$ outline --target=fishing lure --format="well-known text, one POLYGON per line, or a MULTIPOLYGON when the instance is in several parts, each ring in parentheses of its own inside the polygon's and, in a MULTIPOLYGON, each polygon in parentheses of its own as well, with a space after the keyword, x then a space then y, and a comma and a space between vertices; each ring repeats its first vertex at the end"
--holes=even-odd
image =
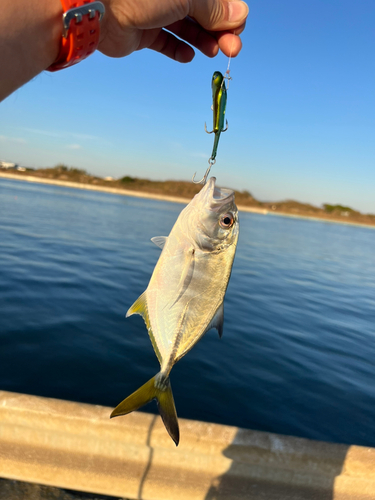
POLYGON ((209 133, 205 123, 205 131, 209 134, 215 133, 214 143, 210 161, 214 162, 216 158, 218 145, 221 132, 225 132, 228 128, 228 122, 226 119, 226 126, 224 129, 224 125, 227 97, 227 89, 225 85, 225 78, 220 71, 215 71, 212 78, 212 97, 213 103, 212 107, 213 113, 213 130, 209 133))
POLYGON ((209 132, 205 123, 205 131, 209 134, 215 133, 215 137, 211 156, 208 161, 209 166, 203 178, 199 181, 194 181, 195 174, 192 181, 197 184, 201 183, 204 184, 209 174, 211 167, 215 164, 216 160, 217 150, 220 137, 220 134, 228 129, 228 122, 225 117, 227 98, 227 88, 225 84, 225 79, 230 79, 228 69, 225 77, 221 72, 217 71, 214 72, 211 85, 212 89, 212 98, 213 104, 212 103, 213 116, 213 130, 209 132), (224 124, 226 125, 224 129, 224 124))

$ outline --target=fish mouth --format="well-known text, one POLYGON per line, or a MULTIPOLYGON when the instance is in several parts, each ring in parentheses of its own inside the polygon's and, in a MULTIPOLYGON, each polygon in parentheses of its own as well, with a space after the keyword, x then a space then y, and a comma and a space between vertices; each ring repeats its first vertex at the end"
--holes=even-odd
POLYGON ((234 191, 230 189, 224 188, 215 187, 216 177, 211 177, 205 186, 204 189, 206 197, 206 201, 209 206, 211 210, 220 210, 223 206, 234 202, 234 191))

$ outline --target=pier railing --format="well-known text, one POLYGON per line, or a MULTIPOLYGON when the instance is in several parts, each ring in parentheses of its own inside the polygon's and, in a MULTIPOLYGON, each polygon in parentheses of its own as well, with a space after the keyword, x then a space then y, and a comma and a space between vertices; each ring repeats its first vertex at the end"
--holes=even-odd
POLYGON ((181 442, 177 449, 157 416, 144 413, 134 413, 122 418, 109 420, 110 408, 0 391, 0 477, 82 491, 134 499, 157 500, 211 500, 215 499, 238 500, 246 499, 257 500, 311 499, 328 500, 367 500, 375 498, 375 449, 356 446, 337 445, 201 422, 180 419, 181 442))

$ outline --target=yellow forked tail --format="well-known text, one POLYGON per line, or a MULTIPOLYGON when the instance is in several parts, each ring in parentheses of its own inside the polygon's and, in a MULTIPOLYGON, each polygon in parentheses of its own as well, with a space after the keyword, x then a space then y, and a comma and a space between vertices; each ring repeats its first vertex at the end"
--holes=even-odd
POLYGON ((158 408, 164 424, 170 436, 177 446, 179 442, 179 429, 177 415, 170 383, 169 378, 160 383, 159 374, 155 376, 120 403, 113 411, 110 416, 110 418, 127 414, 138 409, 154 399, 157 399, 158 408))

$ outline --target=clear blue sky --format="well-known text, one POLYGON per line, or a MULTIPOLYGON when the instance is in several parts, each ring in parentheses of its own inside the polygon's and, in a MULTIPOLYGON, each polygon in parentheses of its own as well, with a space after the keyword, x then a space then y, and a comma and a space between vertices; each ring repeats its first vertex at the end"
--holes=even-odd
MULTIPOLYGON (((257 198, 263 200, 295 199, 319 205, 324 202, 346 204, 364 212, 375 212, 375 0, 322 0, 259 0, 249 2, 250 13, 243 39, 243 51, 231 63, 232 80, 228 93, 227 115, 230 130, 221 136, 216 164, 211 172, 222 186, 248 190, 257 198)), ((142 51, 123 59, 109 59, 98 53, 76 67, 56 73, 43 73, 0 104, 0 158, 35 167, 52 166, 60 162, 87 170, 92 174, 117 177, 128 175, 158 179, 191 179, 192 174, 203 175, 211 152, 213 137, 204 133, 204 122, 212 126, 210 77, 215 70, 225 72, 228 59, 221 54, 216 59, 207 59, 198 52, 192 64, 180 65, 152 51, 142 51)))

